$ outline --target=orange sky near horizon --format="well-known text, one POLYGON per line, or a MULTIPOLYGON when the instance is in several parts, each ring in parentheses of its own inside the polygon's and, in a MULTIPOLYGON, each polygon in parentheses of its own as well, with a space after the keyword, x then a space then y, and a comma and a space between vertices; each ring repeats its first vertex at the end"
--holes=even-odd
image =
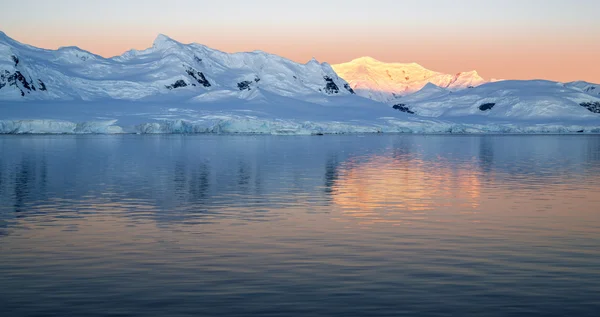
MULTIPOLYGON (((297 12, 307 8, 313 0, 307 0, 305 7, 268 0, 256 0, 271 7, 272 12, 247 14, 241 8, 230 12, 228 7, 217 8, 220 4, 202 8, 196 19, 182 7, 161 10, 153 1, 146 1, 143 8, 132 6, 137 0, 129 1, 117 11, 100 4, 117 2, 110 0, 81 3, 68 0, 63 0, 46 7, 57 14, 39 16, 49 23, 41 29, 39 24, 22 23, 16 16, 0 13, 0 30, 18 41, 38 47, 55 49, 61 46, 76 46, 102 56, 109 57, 121 54, 127 50, 148 48, 159 33, 163 33, 182 43, 196 42, 227 52, 262 50, 303 63, 314 57, 320 61, 334 64, 346 62, 366 55, 385 62, 416 62, 432 70, 448 73, 475 70, 486 79, 546 79, 560 81, 583 80, 600 83, 600 22, 579 19, 579 15, 594 9, 589 5, 600 7, 600 1, 576 0, 570 2, 553 0, 541 1, 533 0, 514 8, 520 2, 511 0, 501 1, 494 7, 494 0, 484 4, 470 0, 456 1, 432 0, 424 1, 446 7, 433 11, 416 1, 399 1, 373 0, 373 4, 378 3, 389 8, 403 9, 405 16, 396 12, 385 15, 387 10, 367 8, 359 9, 346 9, 331 17, 320 11, 297 12), (60 5, 77 18, 59 20, 60 5), (542 2, 549 7, 543 10, 535 7, 542 2), (262 19, 246 17, 253 14, 264 15, 262 19), (484 13, 489 15, 489 21, 479 16, 484 13), (467 6, 473 7, 473 13, 466 10, 467 6)), ((202 2, 181 0, 189 6, 202 2)), ((358 1, 349 0, 343 3, 351 4, 358 1)), ((334 5, 334 1, 321 6, 334 5)))

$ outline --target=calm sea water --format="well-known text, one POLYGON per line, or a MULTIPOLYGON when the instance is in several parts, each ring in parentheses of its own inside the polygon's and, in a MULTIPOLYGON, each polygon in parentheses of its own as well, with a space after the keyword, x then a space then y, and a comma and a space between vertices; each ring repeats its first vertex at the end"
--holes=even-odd
POLYGON ((301 137, 241 136, 12 136, 0 137, 0 316, 512 316, 598 316, 600 309, 600 136, 432 136, 394 135, 301 137))

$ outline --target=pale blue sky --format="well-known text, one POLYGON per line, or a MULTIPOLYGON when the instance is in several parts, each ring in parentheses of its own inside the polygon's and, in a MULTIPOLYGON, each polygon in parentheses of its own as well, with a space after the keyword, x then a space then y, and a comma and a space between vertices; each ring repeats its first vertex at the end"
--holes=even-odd
POLYGON ((275 23, 296 28, 312 23, 353 28, 376 26, 391 27, 420 25, 426 27, 433 23, 444 26, 473 27, 472 22, 486 23, 475 27, 491 28, 506 27, 527 27, 547 29, 556 29, 562 27, 600 27, 600 20, 596 18, 600 8, 600 1, 594 0, 438 0, 365 0, 326 1, 320 0, 287 1, 273 0, 231 0, 227 1, 181 0, 171 2, 155 0, 44 0, 28 0, 26 6, 23 2, 2 0, 2 10, 0 16, 4 28, 11 30, 20 27, 44 27, 38 24, 53 23, 52 27, 75 26, 87 28, 97 28, 108 22, 123 25, 144 25, 150 28, 171 28, 179 26, 209 26, 229 23, 240 26, 249 23, 254 24, 271 25, 275 23))
MULTIPOLYGON (((280 1, 270 0, 221 1, 187 0, 170 1, 147 0, 57 0, 51 1, 29 0, 25 3, 13 0, 0 0, 0 29, 16 39, 34 45, 51 48, 67 45, 76 45, 106 56, 117 55, 130 48, 144 48, 150 46, 153 38, 161 32, 183 42, 198 42, 227 51, 262 49, 300 61, 313 57, 335 63, 366 55, 387 61, 410 62, 415 61, 443 71, 478 69, 488 77, 505 77, 501 67, 492 67, 494 63, 514 63, 524 67, 530 62, 534 66, 530 75, 520 74, 516 77, 548 77, 546 71, 559 71, 547 65, 586 58, 600 53, 600 20, 597 16, 600 11, 600 0, 454 0, 347 0, 343 1, 329 0, 280 1), (544 53, 557 56, 543 58, 547 64, 526 55, 544 53), (482 58, 481 54, 500 55, 482 58)), ((567 78, 585 75, 583 65, 577 72, 556 75, 567 78)))

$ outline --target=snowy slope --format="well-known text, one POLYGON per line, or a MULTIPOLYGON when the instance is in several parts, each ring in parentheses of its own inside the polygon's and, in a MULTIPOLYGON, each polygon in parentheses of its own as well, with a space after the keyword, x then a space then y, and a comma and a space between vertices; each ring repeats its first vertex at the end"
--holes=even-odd
POLYGON ((423 88, 418 91, 411 94, 405 96, 401 96, 397 97, 394 101, 401 103, 413 102, 425 100, 429 100, 437 98, 444 97, 452 93, 449 89, 443 88, 435 85, 431 83, 427 83, 423 88))
POLYGON ((346 82, 338 77, 330 65, 312 60, 303 65, 272 54, 256 52, 228 54, 197 44, 184 45, 163 35, 157 37, 151 48, 141 51, 131 50, 120 56, 107 59, 74 47, 64 47, 55 51, 36 48, 19 43, 0 32, 0 100, 100 100, 104 99, 129 100, 191 99, 207 93, 212 93, 212 97, 237 95, 241 98, 258 98, 261 94, 250 94, 246 92, 259 88, 279 95, 297 98, 313 95, 322 97, 353 94, 346 82))
POLYGON ((426 86, 423 90, 398 100, 402 106, 420 116, 442 118, 449 118, 474 116, 498 119, 516 120, 600 120, 600 113, 593 111, 596 104, 600 109, 600 98, 584 92, 580 89, 571 87, 573 85, 541 80, 533 80, 531 81, 504 81, 489 83, 470 89, 453 92, 445 91, 441 88, 430 85, 426 86))
POLYGON ((575 81, 577 82, 572 82, 564 84, 568 87, 578 89, 584 92, 594 96, 600 97, 600 85, 587 82, 583 81, 575 81))
POLYGON ((429 83, 452 90, 457 90, 480 85, 486 82, 483 78, 478 75, 476 71, 464 72, 453 75, 441 73, 429 70, 418 64, 414 63, 387 63, 381 62, 370 57, 362 57, 347 63, 332 65, 333 69, 343 78, 347 81, 357 94, 371 99, 383 102, 392 102, 398 97, 413 93, 419 90, 429 83))

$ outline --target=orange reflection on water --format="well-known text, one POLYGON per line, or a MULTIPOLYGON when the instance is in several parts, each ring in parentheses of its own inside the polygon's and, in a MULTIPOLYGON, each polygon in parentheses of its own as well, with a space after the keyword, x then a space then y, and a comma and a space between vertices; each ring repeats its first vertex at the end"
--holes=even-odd
POLYGON ((343 164, 339 167, 338 176, 333 185, 332 192, 333 202, 342 209, 343 214, 351 217, 360 218, 362 223, 375 223, 379 222, 398 223, 404 221, 422 219, 426 217, 426 212, 434 209, 439 210, 450 210, 454 212, 472 212, 478 208, 480 203, 481 189, 480 173, 476 169, 439 162, 429 162, 418 159, 403 159, 381 156, 375 156, 367 161, 358 163, 351 162, 343 164), (408 212, 398 216, 398 210, 408 212))

